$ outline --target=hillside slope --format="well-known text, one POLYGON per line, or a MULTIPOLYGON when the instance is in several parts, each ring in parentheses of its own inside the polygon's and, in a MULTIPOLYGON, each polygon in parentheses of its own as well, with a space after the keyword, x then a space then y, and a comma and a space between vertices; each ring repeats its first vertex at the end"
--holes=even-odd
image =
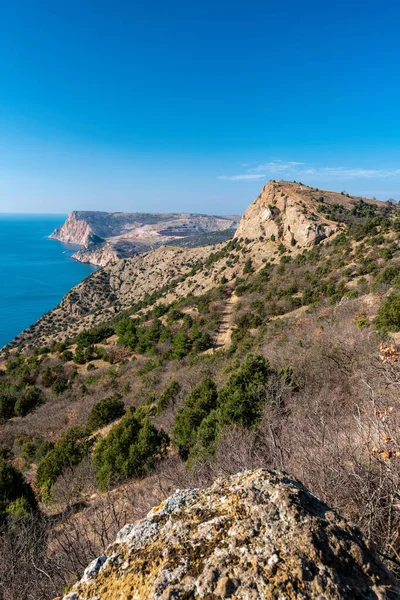
MULTIPOLYGON (((9 344, 10 348, 21 344, 45 345, 76 335, 81 329, 97 325, 127 309, 147 296, 156 293, 159 302, 170 302, 189 293, 200 295, 211 289, 221 281, 231 281, 242 273, 246 261, 250 255, 255 268, 260 268, 266 260, 277 261, 282 249, 294 256, 306 249, 332 238, 346 227, 345 212, 353 210, 361 198, 347 197, 338 193, 321 191, 296 183, 272 181, 265 185, 261 194, 249 207, 240 221, 233 243, 228 241, 221 245, 182 249, 172 246, 164 247, 110 264, 85 280, 68 293, 57 308, 45 315, 35 324, 9 344)), ((370 206, 377 206, 384 210, 386 204, 368 200, 370 206)), ((83 240, 88 231, 86 225, 79 232, 79 239, 83 240)), ((350 214, 347 222, 357 222, 357 217, 350 214)), ((75 228, 71 234, 76 235, 75 228)))
MULTIPOLYGON (((95 557, 104 556, 122 526, 143 518, 152 507, 161 505, 176 489, 206 488, 220 476, 258 468, 283 471, 302 481, 312 493, 360 528, 389 568, 399 577, 400 517, 399 489, 400 425, 400 215, 399 206, 312 189, 297 183, 270 182, 244 215, 240 235, 218 246, 195 248, 164 247, 108 265, 73 289, 58 306, 5 349, 0 360, 0 596, 6 600, 23 599, 46 600, 66 592, 95 557)), ((290 569, 289 580, 313 587, 318 577, 313 566, 310 572, 290 569)), ((210 548, 219 552, 230 545, 222 528, 210 531, 210 548)), ((357 573, 371 576, 362 557, 351 551, 357 573)), ((268 566, 262 565, 283 577, 284 560, 268 566)), ((106 572, 118 582, 124 561, 106 572)), ((252 539, 242 538, 257 567, 252 539)), ((205 491, 197 516, 213 497, 205 491)), ((312 565, 323 564, 322 553, 330 549, 325 544, 312 565)), ((255 512, 266 510, 255 491, 255 512)), ((377 589, 370 598, 384 598, 390 591, 377 589)), ((179 538, 191 548, 190 521, 188 538, 179 538)), ((336 549, 346 559, 339 537, 336 549)), ((306 553, 314 557, 312 539, 306 553)), ((278 542, 280 532, 271 524, 278 542)), ((286 564, 294 565, 290 553, 286 564)))

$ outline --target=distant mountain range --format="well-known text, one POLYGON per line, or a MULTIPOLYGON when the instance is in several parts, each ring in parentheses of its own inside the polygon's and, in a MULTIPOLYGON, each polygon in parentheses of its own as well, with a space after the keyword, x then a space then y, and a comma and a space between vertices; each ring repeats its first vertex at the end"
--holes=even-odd
POLYGON ((139 254, 166 244, 188 245, 192 246, 214 244, 225 240, 232 236, 241 217, 233 215, 222 216, 186 213, 112 213, 97 211, 74 211, 69 214, 64 224, 53 232, 50 237, 62 242, 75 244, 82 247, 72 256, 78 261, 91 263, 100 266, 104 266, 114 260, 139 254), (189 237, 194 239, 190 244, 186 243, 189 237))

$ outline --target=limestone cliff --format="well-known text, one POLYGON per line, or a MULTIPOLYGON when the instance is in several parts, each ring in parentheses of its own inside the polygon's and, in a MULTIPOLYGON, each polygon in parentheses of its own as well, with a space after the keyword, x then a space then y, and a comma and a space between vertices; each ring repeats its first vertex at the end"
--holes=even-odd
POLYGON ((87 263, 101 267, 103 267, 118 260, 118 255, 116 249, 110 244, 104 241, 104 243, 85 246, 73 254, 72 257, 76 260, 83 263, 87 263))
POLYGON ((237 600, 334 600, 347 599, 394 600, 400 593, 395 581, 359 532, 307 491, 298 481, 278 472, 260 470, 247 472, 218 480, 208 490, 193 489, 178 491, 148 514, 147 518, 133 525, 126 525, 104 555, 99 557, 88 566, 82 578, 63 600, 110 600, 118 598, 137 600, 207 599, 230 598, 237 600))
POLYGON ((73 211, 68 214, 67 219, 63 225, 55 229, 55 230, 50 236, 51 239, 55 239, 62 242, 85 246, 89 241, 92 229, 88 222, 82 218, 80 218, 80 213, 73 211))
POLYGON ((338 224, 323 217, 317 212, 317 203, 310 195, 310 187, 288 182, 269 181, 264 187, 260 195, 249 207, 243 216, 235 235, 240 238, 255 239, 264 238, 268 240, 272 238, 287 245, 296 244, 303 248, 308 248, 331 236, 340 229, 338 224))

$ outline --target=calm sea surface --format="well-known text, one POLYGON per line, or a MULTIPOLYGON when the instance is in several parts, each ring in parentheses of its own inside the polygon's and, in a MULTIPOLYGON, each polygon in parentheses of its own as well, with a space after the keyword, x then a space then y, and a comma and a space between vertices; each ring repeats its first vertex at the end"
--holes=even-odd
POLYGON ((38 319, 41 315, 57 305, 66 292, 96 269, 88 265, 79 263, 70 258, 76 248, 70 245, 64 245, 57 241, 48 239, 53 230, 64 222, 66 215, 0 215, 0 348, 20 332, 38 319))

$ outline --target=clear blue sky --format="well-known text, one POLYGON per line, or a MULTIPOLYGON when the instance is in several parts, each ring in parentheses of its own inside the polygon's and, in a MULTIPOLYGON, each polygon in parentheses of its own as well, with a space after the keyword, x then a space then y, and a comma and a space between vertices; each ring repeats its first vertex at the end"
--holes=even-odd
POLYGON ((0 212, 65 212, 72 209, 192 211, 218 213, 242 212, 269 178, 297 179, 312 185, 382 198, 400 198, 400 53, 398 37, 400 5, 393 0, 335 1, 261 0, 145 1, 99 0, 16 0, 2 3, 0 11, 0 212))

